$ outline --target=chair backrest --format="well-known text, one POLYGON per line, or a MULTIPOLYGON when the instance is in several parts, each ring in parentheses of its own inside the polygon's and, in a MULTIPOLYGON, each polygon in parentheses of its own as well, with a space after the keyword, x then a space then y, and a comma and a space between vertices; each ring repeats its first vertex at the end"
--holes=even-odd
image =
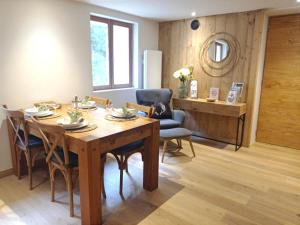
POLYGON ((69 159, 68 149, 67 146, 65 136, 65 130, 62 126, 58 125, 53 125, 41 123, 37 118, 33 117, 32 116, 32 120, 36 127, 39 131, 42 137, 43 142, 46 153, 47 154, 46 161, 48 163, 53 160, 53 156, 56 160, 60 166, 64 166, 69 165, 70 160, 69 159), (62 159, 60 155, 56 152, 58 148, 63 149, 64 159, 62 159))
POLYGON ((19 147, 26 149, 28 146, 28 133, 26 125, 26 123, 23 112, 19 110, 9 110, 6 105, 2 105, 0 108, 3 110, 6 115, 9 122, 13 130, 13 142, 14 146, 18 142, 19 147))
POLYGON ((111 104, 111 100, 106 98, 102 98, 93 96, 92 95, 91 100, 96 102, 96 104, 104 107, 109 106, 107 105, 111 104))
POLYGON ((153 105, 156 103, 161 102, 166 105, 169 105, 173 94, 173 91, 170 89, 165 89, 145 89, 137 90, 136 93, 136 99, 138 104, 140 105, 144 105, 148 106, 153 105))
POLYGON ((136 109, 138 111, 146 113, 146 115, 150 118, 151 118, 153 114, 154 108, 149 106, 139 105, 135 103, 128 103, 127 101, 126 106, 127 108, 136 109))

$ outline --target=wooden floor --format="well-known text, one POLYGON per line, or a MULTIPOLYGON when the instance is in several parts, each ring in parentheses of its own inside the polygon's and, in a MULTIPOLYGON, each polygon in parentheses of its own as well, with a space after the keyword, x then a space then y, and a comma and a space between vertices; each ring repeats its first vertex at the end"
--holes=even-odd
MULTIPOLYGON (((126 196, 124 200, 118 195, 118 171, 116 161, 108 160, 105 173, 105 182, 107 193, 107 200, 102 202, 104 206, 104 224, 117 225, 121 224, 160 225, 183 225, 187 224, 204 225, 249 225, 253 224, 270 225, 285 225, 300 224, 300 151, 284 148, 261 144, 256 144, 250 148, 241 148, 239 152, 234 152, 232 146, 216 146, 212 143, 195 144, 196 158, 191 158, 192 154, 187 143, 184 141, 184 150, 180 153, 175 153, 166 155, 164 164, 160 164, 160 182, 159 189, 152 193, 147 192, 142 189, 142 164, 140 160, 140 156, 136 155, 130 162, 130 176, 125 176, 124 192, 126 196)), ((38 170, 34 174, 36 184, 44 181, 32 191, 28 191, 27 178, 19 180, 13 175, 0 180, 0 225, 44 225, 80 224, 80 209, 78 184, 75 190, 75 212, 78 217, 70 218, 67 204, 67 193, 62 179, 58 179, 58 185, 57 202, 53 203, 49 201, 50 197, 50 189, 46 171, 38 170)))

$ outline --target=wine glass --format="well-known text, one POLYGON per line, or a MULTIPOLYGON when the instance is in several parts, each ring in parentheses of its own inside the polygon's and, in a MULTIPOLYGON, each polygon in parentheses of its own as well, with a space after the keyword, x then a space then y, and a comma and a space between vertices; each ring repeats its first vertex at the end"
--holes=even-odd
POLYGON ((60 105, 56 103, 52 103, 51 105, 50 103, 50 106, 53 110, 54 108, 54 114, 56 114, 56 110, 60 107, 60 105))
POLYGON ((114 104, 110 103, 106 105, 105 109, 107 113, 107 114, 111 114, 113 109, 113 105, 114 104))

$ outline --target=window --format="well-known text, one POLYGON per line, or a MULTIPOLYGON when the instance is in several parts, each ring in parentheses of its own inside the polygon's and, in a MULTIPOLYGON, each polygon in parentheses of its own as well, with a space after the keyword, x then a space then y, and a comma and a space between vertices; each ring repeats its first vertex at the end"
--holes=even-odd
POLYGON ((132 71, 132 24, 114 20, 92 16, 91 17, 90 25, 91 35, 92 65, 93 90, 110 89, 132 87, 133 80, 132 71))

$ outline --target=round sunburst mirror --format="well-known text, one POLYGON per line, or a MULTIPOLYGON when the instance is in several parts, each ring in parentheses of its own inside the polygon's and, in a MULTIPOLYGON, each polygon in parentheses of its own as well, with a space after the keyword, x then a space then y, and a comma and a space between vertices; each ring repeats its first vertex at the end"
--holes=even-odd
POLYGON ((201 49, 200 54, 200 60, 201 66, 203 70, 207 75, 216 77, 220 77, 224 76, 233 70, 233 69, 238 62, 240 57, 240 47, 239 43, 235 37, 227 33, 223 32, 214 34, 207 39, 204 43, 201 49))

